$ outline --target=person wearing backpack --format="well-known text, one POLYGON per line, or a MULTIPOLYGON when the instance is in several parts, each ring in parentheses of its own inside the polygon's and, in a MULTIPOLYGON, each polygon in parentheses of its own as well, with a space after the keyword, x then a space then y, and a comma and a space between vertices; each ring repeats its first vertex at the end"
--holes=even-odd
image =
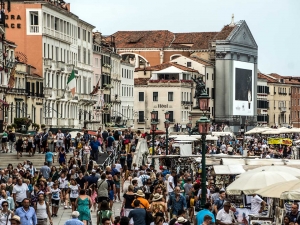
POLYGON ((14 133, 11 132, 13 131, 9 131, 8 138, 9 144, 9 148, 11 154, 12 152, 16 141, 16 137, 14 133))
POLYGON ((100 209, 97 213, 97 225, 102 225, 102 221, 104 218, 108 218, 113 224, 113 212, 110 210, 108 202, 104 200, 105 201, 102 201, 100 209))
POLYGON ((289 212, 285 215, 290 219, 291 222, 296 222, 294 223, 300 224, 300 212, 298 210, 299 207, 297 203, 296 204, 292 204, 291 208, 291 212, 289 212))
POLYGON ((213 208, 214 214, 217 215, 220 210, 223 209, 225 201, 226 194, 224 190, 221 190, 219 193, 219 198, 215 200, 213 208))

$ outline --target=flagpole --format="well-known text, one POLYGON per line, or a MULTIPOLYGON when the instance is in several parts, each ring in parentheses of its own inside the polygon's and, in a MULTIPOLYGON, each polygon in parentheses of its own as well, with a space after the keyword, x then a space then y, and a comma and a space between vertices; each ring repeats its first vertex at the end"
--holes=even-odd
MULTIPOLYGON (((63 93, 62 98, 64 98, 66 91, 68 87, 68 83, 65 88, 63 93)), ((71 73, 68 78, 69 78, 74 70, 75 66, 75 65, 74 63, 71 73)))

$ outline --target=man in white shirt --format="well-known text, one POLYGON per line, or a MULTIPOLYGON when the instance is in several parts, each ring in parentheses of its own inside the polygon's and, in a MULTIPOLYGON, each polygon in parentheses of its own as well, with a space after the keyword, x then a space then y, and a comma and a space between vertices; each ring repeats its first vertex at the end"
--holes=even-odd
POLYGON ((174 176, 176 175, 175 171, 172 171, 169 177, 168 176, 167 190, 169 194, 169 197, 172 193, 173 194, 175 186, 174 180, 174 176))
POLYGON ((230 209, 231 205, 230 202, 225 202, 224 204, 224 208, 220 210, 217 214, 216 218, 217 222, 217 224, 224 225, 229 224, 233 224, 235 221, 233 213, 230 209))
POLYGON ((63 147, 63 144, 65 136, 64 135, 61 131, 62 130, 58 130, 58 133, 56 135, 57 142, 56 144, 57 150, 59 147, 63 147))
POLYGON ((23 183, 21 178, 19 178, 17 179, 17 183, 13 188, 13 189, 12 193, 15 205, 15 208, 22 207, 22 202, 27 196, 29 191, 28 187, 26 183, 23 183))
POLYGON ((262 212, 266 204, 267 203, 263 201, 258 195, 254 194, 251 198, 251 209, 250 214, 257 215, 262 212))

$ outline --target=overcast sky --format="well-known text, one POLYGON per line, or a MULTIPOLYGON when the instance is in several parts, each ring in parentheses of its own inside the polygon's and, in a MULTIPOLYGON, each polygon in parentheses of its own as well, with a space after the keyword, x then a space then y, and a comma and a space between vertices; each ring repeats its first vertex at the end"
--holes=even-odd
POLYGON ((235 21, 242 20, 246 21, 259 47, 258 66, 259 70, 264 73, 277 73, 282 75, 295 76, 300 76, 300 31, 299 27, 300 21, 300 0, 195 0, 111 0, 107 1, 99 0, 68 0, 71 4, 71 11, 76 14, 82 19, 96 26, 96 29, 106 35, 122 30, 168 30, 174 32, 193 32, 220 31, 223 26, 230 23, 232 13, 234 13, 235 21))

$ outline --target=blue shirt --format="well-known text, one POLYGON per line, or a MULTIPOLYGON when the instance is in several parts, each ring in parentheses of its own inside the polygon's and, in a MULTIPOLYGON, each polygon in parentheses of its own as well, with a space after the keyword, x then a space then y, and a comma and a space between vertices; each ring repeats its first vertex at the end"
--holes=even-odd
POLYGON ((98 151, 98 146, 99 148, 100 144, 98 141, 92 141, 91 140, 90 145, 92 149, 92 151, 98 151))
POLYGON ((186 210, 187 207, 186 198, 180 194, 179 200, 177 202, 176 197, 176 196, 177 195, 173 194, 169 196, 171 197, 170 198, 168 202, 168 208, 171 208, 172 210, 172 214, 174 215, 178 215, 178 211, 181 210, 186 210))
POLYGON ((204 217, 207 215, 211 217, 212 218, 212 222, 215 223, 215 218, 213 213, 207 209, 202 209, 204 210, 199 211, 196 216, 197 221, 197 225, 201 225, 204 221, 204 217))
POLYGON ((52 152, 48 152, 45 154, 45 158, 47 162, 52 162, 53 160, 53 153, 52 152))
POLYGON ((110 147, 114 144, 112 143, 116 140, 111 136, 110 135, 107 139, 107 146, 110 147))
POLYGON ((70 219, 66 221, 64 225, 83 225, 85 224, 81 221, 77 219, 79 218, 72 218, 74 219, 70 219))
POLYGON ((35 211, 33 207, 29 207, 28 211, 25 211, 23 207, 19 207, 21 208, 17 208, 14 214, 19 216, 21 220, 21 224, 24 225, 36 225, 37 223, 37 219, 35 211))

